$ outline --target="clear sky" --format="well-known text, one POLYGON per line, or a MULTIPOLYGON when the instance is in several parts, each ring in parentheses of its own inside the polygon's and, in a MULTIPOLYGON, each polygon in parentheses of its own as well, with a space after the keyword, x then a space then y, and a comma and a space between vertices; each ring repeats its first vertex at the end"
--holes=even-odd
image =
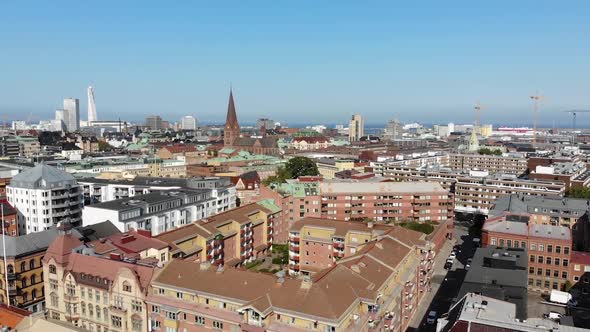
MULTIPOLYGON (((65 97, 80 97, 82 119, 86 118, 86 86, 94 85, 99 119, 139 120, 151 113, 161 114, 165 119, 177 122, 181 115, 192 114, 202 121, 219 122, 224 120, 230 83, 233 85, 240 122, 249 122, 263 116, 288 123, 345 123, 354 112, 364 114, 367 123, 382 123, 391 118, 429 123, 444 122, 473 122, 473 104, 479 100, 483 105, 482 122, 525 124, 532 123, 532 104, 528 97, 537 89, 546 97, 541 106, 540 123, 570 126, 570 117, 558 111, 568 109, 590 109, 590 1, 254 1, 1 1, 0 9, 0 119, 49 118, 65 97)), ((590 122, 589 114, 578 116, 579 123, 590 122)))

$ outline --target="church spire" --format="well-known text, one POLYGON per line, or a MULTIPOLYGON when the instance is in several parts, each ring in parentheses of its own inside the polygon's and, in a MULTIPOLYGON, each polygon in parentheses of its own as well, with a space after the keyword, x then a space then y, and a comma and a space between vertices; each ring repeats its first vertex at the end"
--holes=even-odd
POLYGON ((225 125, 225 129, 239 129, 239 125, 235 108, 235 106, 232 89, 230 87, 230 93, 228 107, 226 121, 225 125))

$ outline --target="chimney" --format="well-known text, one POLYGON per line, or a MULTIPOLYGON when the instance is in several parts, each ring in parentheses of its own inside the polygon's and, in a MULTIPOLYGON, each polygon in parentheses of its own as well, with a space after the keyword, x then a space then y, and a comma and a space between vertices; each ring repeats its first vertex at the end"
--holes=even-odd
POLYGON ((143 229, 140 229, 136 230, 137 233, 143 236, 150 238, 152 237, 151 231, 143 229))
POLYGON ((211 265, 209 261, 204 261, 200 263, 200 270, 203 271, 208 270, 211 265))
POLYGON ((110 253, 110 258, 111 260, 115 260, 120 261, 121 259, 122 258, 120 253, 110 253))

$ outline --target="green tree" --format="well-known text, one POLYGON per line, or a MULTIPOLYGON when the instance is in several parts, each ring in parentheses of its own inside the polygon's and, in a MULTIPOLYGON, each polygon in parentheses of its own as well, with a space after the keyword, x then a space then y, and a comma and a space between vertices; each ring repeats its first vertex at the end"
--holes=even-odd
POLYGON ((588 187, 574 187, 569 190, 568 197, 575 198, 586 199, 590 199, 590 188, 588 187))
POLYGON ((289 160, 286 164, 285 169, 289 172, 290 178, 294 179, 300 176, 314 176, 319 174, 317 166, 315 162, 308 158, 304 157, 294 157, 289 160))
POLYGON ((113 148, 110 144, 105 141, 100 141, 102 140, 98 141, 98 147, 99 151, 111 151, 113 148))

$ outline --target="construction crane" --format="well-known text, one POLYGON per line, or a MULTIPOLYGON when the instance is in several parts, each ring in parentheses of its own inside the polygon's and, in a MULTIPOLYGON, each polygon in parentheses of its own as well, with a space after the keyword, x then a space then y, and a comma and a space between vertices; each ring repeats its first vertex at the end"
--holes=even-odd
POLYGON ((480 105, 479 100, 474 107, 475 112, 476 116, 476 120, 475 124, 476 128, 480 126, 480 119, 481 111, 484 107, 484 105, 480 105))
POLYGON ((538 108, 539 100, 543 99, 545 97, 540 95, 539 96, 538 91, 534 95, 530 96, 530 99, 533 100, 534 114, 534 120, 533 139, 533 146, 536 142, 537 129, 538 117, 538 108))
POLYGON ((590 113, 590 110, 565 110, 567 111, 563 111, 563 112, 572 114, 572 130, 575 130, 576 128, 576 121, 577 113, 590 113))

